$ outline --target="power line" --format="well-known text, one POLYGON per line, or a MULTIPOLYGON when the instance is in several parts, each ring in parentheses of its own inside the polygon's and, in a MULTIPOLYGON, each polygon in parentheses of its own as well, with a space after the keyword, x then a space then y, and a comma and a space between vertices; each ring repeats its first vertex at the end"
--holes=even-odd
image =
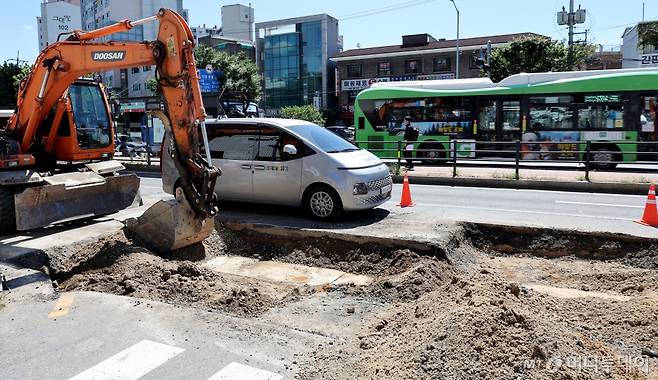
MULTIPOLYGON (((346 21, 363 18, 394 11, 407 8, 414 7, 436 1, 437 0, 414 0, 388 5, 390 6, 379 7, 343 15, 335 18, 338 21, 346 21)), ((255 32, 258 30, 255 28, 226 30, 222 28, 221 29, 223 33, 244 33, 255 32)), ((328 20, 318 20, 324 23, 328 23, 328 20)))

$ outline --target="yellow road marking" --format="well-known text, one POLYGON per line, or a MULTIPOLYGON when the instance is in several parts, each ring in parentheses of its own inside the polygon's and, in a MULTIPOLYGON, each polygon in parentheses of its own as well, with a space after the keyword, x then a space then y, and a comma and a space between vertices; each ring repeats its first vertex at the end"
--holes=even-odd
POLYGON ((74 294, 70 293, 64 293, 58 300, 54 306, 51 312, 49 313, 48 318, 53 319, 65 316, 69 313, 72 304, 74 299, 74 294))

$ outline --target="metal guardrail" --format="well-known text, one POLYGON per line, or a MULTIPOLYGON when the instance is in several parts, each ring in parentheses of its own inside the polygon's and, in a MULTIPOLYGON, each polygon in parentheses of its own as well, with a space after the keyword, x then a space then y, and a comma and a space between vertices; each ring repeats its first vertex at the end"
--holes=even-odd
MULTIPOLYGON (((414 144, 411 160, 429 163, 451 163, 453 170, 453 177, 457 177, 458 161, 486 162, 514 163, 515 174, 514 179, 520 180, 520 170, 523 164, 542 163, 572 163, 584 165, 586 181, 590 182, 590 172, 597 169, 611 168, 619 164, 654 165, 658 170, 658 142, 640 141, 577 141, 559 142, 543 141, 539 142, 513 141, 482 141, 457 139, 448 141, 355 141, 356 145, 374 153, 383 159, 396 160, 399 168, 407 158, 404 153, 407 144, 414 144), (624 146, 623 150, 615 149, 614 146, 624 146), (600 159, 606 154, 610 159, 600 159), (417 148, 422 145, 426 148, 417 148)), ((544 170, 555 170, 555 168, 544 168, 544 170)))

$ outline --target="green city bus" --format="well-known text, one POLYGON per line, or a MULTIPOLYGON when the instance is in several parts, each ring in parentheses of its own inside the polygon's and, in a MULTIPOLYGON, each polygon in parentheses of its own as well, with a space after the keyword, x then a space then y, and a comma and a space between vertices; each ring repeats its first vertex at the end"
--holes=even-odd
POLYGON ((590 157, 595 167, 608 168, 616 166, 615 162, 641 162, 655 160, 658 125, 658 69, 631 69, 623 70, 535 73, 524 73, 511 76, 497 83, 487 78, 435 81, 420 81, 375 83, 372 87, 359 93, 355 101, 354 112, 357 143, 384 158, 394 158, 404 134, 403 120, 406 115, 412 117, 412 125, 421 131, 412 156, 427 163, 438 163, 451 158, 451 141, 455 141, 458 158, 510 157, 515 142, 520 141, 521 160, 583 160, 586 142, 590 140, 590 157))

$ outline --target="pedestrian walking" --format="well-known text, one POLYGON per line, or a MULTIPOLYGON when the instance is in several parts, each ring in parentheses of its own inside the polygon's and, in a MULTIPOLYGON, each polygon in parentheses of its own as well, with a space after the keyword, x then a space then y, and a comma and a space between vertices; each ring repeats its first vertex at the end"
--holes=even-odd
POLYGON ((411 123, 411 116, 405 116, 404 121, 405 128, 404 137, 405 143, 406 145, 403 154, 407 163, 405 166, 408 170, 414 170, 414 167, 412 158, 413 156, 414 142, 418 140, 419 134, 419 130, 413 127, 411 123))

